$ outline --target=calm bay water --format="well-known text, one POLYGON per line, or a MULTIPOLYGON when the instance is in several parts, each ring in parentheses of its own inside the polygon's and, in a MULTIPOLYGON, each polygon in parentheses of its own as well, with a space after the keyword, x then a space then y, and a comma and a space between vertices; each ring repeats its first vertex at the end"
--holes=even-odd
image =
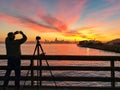
MULTIPOLYGON (((47 56, 48 55, 104 55, 113 56, 120 55, 119 53, 110 52, 101 50, 87 48, 79 47, 75 44, 41 44, 43 49, 47 56)), ((26 55, 32 55, 34 51, 35 47, 36 44, 32 43, 33 44, 24 44, 21 46, 21 50, 23 55, 25 54, 26 55)), ((6 54, 5 45, 6 44, 0 44, 0 55, 4 55, 6 54)))
MULTIPOLYGON (((87 48, 79 47, 75 44, 42 44, 43 49, 47 56, 48 55, 99 55, 116 56, 120 55, 119 53, 109 52, 101 50, 87 48)), ((58 75, 69 76, 84 76, 88 77, 91 76, 95 77, 97 76, 110 77, 110 72, 106 71, 98 71, 100 72, 92 71, 53 71, 54 76, 60 76, 58 75)), ((98 62, 92 61, 88 62, 90 61, 71 61, 73 62, 69 61, 53 61, 55 62, 50 61, 49 64, 50 65, 59 65, 57 66, 61 65, 65 66, 69 65, 76 66, 85 66, 89 65, 96 66, 109 66, 110 64, 109 62, 105 61, 98 62)), ((92 82, 57 82, 58 85, 71 85, 75 86, 73 85, 86 86, 102 86, 106 85, 110 86, 110 83, 92 82)), ((32 55, 34 51, 35 47, 35 46, 34 42, 33 44, 23 44, 21 49, 23 56, 24 54, 27 55, 32 55)), ((0 55, 5 55, 6 53, 5 49, 5 45, 4 44, 0 44, 0 55)), ((2 65, 6 64, 5 60, 0 62, 1 63, 0 65, 2 65)), ((43 75, 50 75, 50 73, 48 72, 44 72, 43 75)), ((22 62, 22 64, 29 65, 29 62, 22 62)), ((44 82, 44 84, 52 84, 50 83, 54 84, 52 82, 48 83, 49 82, 44 82)), ((120 63, 118 62, 116 62, 115 65, 120 66, 120 63)), ((0 71, 0 75, 3 75, 4 73, 4 71, 0 71)), ((120 76, 120 73, 118 72, 116 72, 116 76, 120 76)), ((25 75, 26 75, 26 71, 25 73, 24 71, 20 74, 25 75)), ((44 64, 46 63, 44 62, 43 62, 44 64)), ((1 81, 0 83, 2 83, 1 81)), ((13 73, 14 75, 14 72, 13 73)), ((22 85, 22 82, 21 83, 22 85)))

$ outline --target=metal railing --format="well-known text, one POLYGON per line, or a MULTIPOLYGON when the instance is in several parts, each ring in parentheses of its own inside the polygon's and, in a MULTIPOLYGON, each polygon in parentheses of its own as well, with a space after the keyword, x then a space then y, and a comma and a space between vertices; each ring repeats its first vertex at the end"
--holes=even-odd
MULTIPOLYGON (((21 76, 21 81, 30 81, 30 86, 34 86, 35 85, 34 82, 38 80, 38 77, 36 76, 34 71, 36 70, 47 71, 68 71, 66 70, 73 71, 71 70, 76 71, 94 71, 98 72, 101 71, 106 72, 106 71, 110 72, 110 76, 109 77, 105 77, 98 75, 100 76, 92 76, 94 77, 90 76, 89 77, 83 76, 70 76, 54 75, 53 73, 54 77, 50 76, 46 76, 42 75, 39 79, 41 83, 44 81, 53 81, 57 82, 61 81, 65 81, 72 82, 70 81, 85 82, 107 82, 111 83, 109 87, 113 88, 116 87, 116 83, 116 82, 120 82, 120 78, 118 77, 116 77, 115 73, 116 71, 120 71, 120 67, 115 65, 116 60, 117 61, 120 61, 120 56, 85 56, 69 55, 46 55, 46 60, 47 58, 48 62, 50 61, 54 62, 55 61, 59 61, 57 60, 62 61, 62 60, 65 61, 70 61, 68 62, 77 61, 75 62, 82 61, 90 61, 88 62, 94 61, 99 63, 99 61, 103 61, 103 62, 105 61, 109 63, 109 65, 105 66, 99 65, 101 66, 95 66, 91 65, 83 66, 79 65, 75 66, 69 65, 65 66, 64 64, 64 66, 60 65, 57 66, 56 64, 55 66, 53 65, 48 66, 50 67, 43 65, 39 67, 34 65, 33 67, 32 65, 32 68, 28 65, 25 66, 21 65, 21 71, 26 70, 26 71, 30 70, 30 75, 26 76, 27 75, 21 76)), ((29 61, 29 63, 32 57, 32 55, 22 55, 21 57, 22 61, 29 61)), ((45 60, 43 56, 34 56, 34 60, 45 60)), ((7 60, 7 56, 5 55, 0 55, 0 60, 7 60)), ((0 70, 5 70, 6 68, 6 66, 4 66, 1 64, 0 63, 1 67, 0 65, 0 70)), ((3 81, 3 77, 5 76, 0 76, 0 81, 3 81)), ((14 80, 14 76, 11 76, 10 79, 12 81, 14 80)), ((119 84, 117 87, 120 87, 119 84)), ((82 86, 85 87, 89 87, 87 86, 82 86)), ((43 85, 41 84, 41 86, 45 86, 43 85)), ((75 86, 78 87, 80 86, 75 86)), ((102 86, 105 87, 107 86, 102 86)))

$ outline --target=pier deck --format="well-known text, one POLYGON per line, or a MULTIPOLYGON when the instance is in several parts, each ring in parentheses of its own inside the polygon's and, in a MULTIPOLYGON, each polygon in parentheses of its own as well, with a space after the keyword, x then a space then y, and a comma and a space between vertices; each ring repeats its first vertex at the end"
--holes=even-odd
MULTIPOLYGON (((93 87, 71 87, 73 88, 69 87, 21 87, 20 90, 120 90, 120 88, 116 88, 104 87, 105 88, 101 87, 97 88, 93 87)), ((14 90, 16 88, 12 87, 8 87, 10 88, 7 88, 7 90, 14 90)), ((0 87, 0 90, 3 90, 3 87, 0 87)))

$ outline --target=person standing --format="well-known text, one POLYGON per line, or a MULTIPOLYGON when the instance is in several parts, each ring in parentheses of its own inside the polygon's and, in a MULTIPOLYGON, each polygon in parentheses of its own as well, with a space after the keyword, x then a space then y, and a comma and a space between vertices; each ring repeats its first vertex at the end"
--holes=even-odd
POLYGON ((5 40, 6 50, 8 61, 6 71, 4 78, 4 82, 3 87, 4 85, 4 90, 6 90, 7 85, 8 85, 10 74, 12 70, 15 70, 15 88, 18 90, 19 90, 20 86, 20 70, 21 58, 20 60, 21 53, 21 49, 20 48, 21 44, 23 44, 27 39, 26 35, 21 31, 17 31, 15 32, 9 32, 6 39, 5 40), (16 34, 21 34, 22 36, 22 38, 20 39, 15 39, 15 35, 18 35, 16 34))

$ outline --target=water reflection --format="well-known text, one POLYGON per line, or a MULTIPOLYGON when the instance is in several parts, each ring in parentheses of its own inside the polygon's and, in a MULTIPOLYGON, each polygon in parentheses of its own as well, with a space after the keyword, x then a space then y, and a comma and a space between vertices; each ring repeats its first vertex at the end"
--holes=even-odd
MULTIPOLYGON (((110 52, 101 50, 93 49, 89 48, 79 47, 75 44, 41 44, 43 48, 45 53, 47 54, 45 55, 102 55, 115 56, 120 55, 119 53, 110 52)), ((23 55, 25 54, 26 55, 32 55, 34 51, 35 47, 36 44, 34 43, 30 43, 32 44, 23 44, 21 49, 23 50, 21 50, 23 55)), ((4 44, 0 44, 0 54, 6 54, 5 46, 4 44)))

